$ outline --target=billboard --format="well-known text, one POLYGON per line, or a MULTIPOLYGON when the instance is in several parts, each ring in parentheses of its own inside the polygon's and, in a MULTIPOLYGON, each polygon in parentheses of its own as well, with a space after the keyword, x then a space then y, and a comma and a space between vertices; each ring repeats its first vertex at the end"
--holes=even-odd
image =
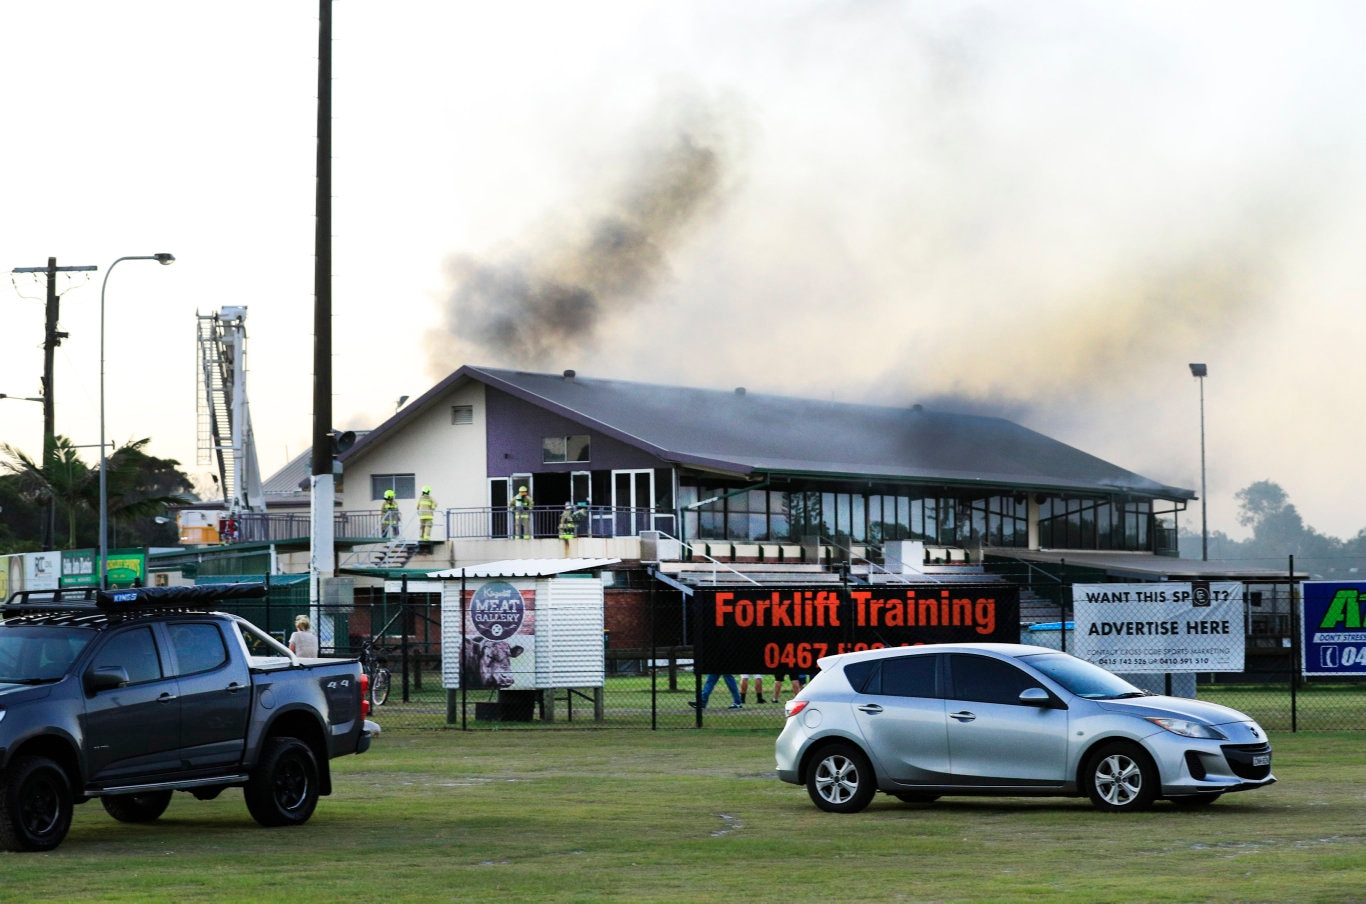
POLYGON ((1366 594, 1366 583, 1322 582, 1309 581, 1302 584, 1301 650, 1302 654, 1301 668, 1304 675, 1366 675, 1366 627, 1363 623, 1363 598, 1366 594))
POLYGON ((1073 587, 1074 626, 1073 655, 1105 668, 1121 673, 1236 672, 1244 671, 1245 637, 1245 606, 1243 585, 1238 582, 1164 582, 1129 584, 1078 584, 1073 587))
POLYGON ((822 656, 873 648, 943 642, 1020 642, 1018 587, 1005 584, 954 584, 755 587, 747 589, 697 589, 699 627, 697 653, 700 670, 709 673, 769 673, 813 670, 822 656))

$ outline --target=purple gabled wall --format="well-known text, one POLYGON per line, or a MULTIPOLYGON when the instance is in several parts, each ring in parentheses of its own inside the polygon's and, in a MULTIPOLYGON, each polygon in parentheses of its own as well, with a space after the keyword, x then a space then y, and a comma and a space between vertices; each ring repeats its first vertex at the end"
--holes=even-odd
POLYGON ((649 453, 590 429, 572 420, 545 410, 490 387, 486 393, 487 415, 487 472, 490 477, 509 476, 516 473, 534 473, 656 468, 669 467, 667 463, 649 453), (546 436, 585 434, 590 434, 590 462, 542 463, 542 439, 546 436))

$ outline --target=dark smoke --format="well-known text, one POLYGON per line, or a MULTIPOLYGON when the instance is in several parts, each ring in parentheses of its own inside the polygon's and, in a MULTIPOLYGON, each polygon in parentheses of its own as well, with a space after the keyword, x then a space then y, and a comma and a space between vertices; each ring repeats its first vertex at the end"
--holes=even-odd
MULTIPOLYGON (((445 307, 443 325, 431 338, 434 349, 447 349, 452 339, 476 348, 494 363, 524 365, 558 354, 573 356, 590 346, 605 322, 641 303, 668 273, 667 252, 716 200, 721 182, 720 154, 686 133, 661 154, 655 156, 597 218, 577 235, 561 233, 546 246, 512 260, 490 262, 467 255, 454 256, 447 269, 456 286, 445 307)), ((460 362, 436 360, 437 371, 444 374, 460 362)))

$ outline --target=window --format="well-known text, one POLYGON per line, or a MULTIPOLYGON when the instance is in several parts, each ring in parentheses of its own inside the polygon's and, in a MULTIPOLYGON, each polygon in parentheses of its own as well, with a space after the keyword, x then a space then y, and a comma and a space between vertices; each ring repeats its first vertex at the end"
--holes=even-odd
POLYGON ((931 655, 918 655, 888 659, 883 664, 881 693, 886 695, 910 697, 936 697, 936 662, 938 657, 931 655))
POLYGON ((451 425, 460 426, 472 425, 474 421, 474 410, 472 405, 454 405, 451 409, 451 425))
POLYGON ((953 699, 958 700, 1003 704, 1019 704, 1019 693, 1029 688, 1041 687, 1038 682, 1011 663, 983 656, 954 654, 952 660, 953 699))
POLYGON ((415 484, 415 474, 376 474, 371 476, 371 500, 378 500, 384 498, 385 492, 389 490, 393 490, 397 499, 412 499, 416 497, 415 484))
POLYGON ((543 463, 584 462, 590 461, 590 437, 585 435, 543 437, 543 463))
POLYGON ((187 675, 211 670, 224 664, 227 660, 227 652, 217 627, 211 624, 179 624, 171 627, 170 634, 178 665, 178 674, 187 675))
POLYGON ((93 665, 96 669, 108 667, 122 667, 128 675, 130 685, 160 679, 163 673, 155 642, 149 627, 141 627, 114 634, 96 655, 93 665))

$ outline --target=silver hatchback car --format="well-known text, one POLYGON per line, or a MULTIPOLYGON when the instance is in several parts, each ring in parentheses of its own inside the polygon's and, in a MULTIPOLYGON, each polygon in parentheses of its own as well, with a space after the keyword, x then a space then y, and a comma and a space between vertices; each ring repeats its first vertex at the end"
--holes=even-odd
POLYGON ((908 802, 929 802, 946 795, 1039 796, 1088 796, 1096 807, 1112 811, 1140 811, 1162 798, 1181 805, 1206 805, 1223 794, 1271 785, 1271 748, 1264 730, 1251 718, 1233 709, 1197 700, 1149 694, 1106 670, 1065 653, 1038 646, 986 643, 893 647, 821 658, 820 671, 786 707, 787 720, 775 746, 779 779, 806 786, 815 806, 830 812, 858 812, 880 791, 908 802))

